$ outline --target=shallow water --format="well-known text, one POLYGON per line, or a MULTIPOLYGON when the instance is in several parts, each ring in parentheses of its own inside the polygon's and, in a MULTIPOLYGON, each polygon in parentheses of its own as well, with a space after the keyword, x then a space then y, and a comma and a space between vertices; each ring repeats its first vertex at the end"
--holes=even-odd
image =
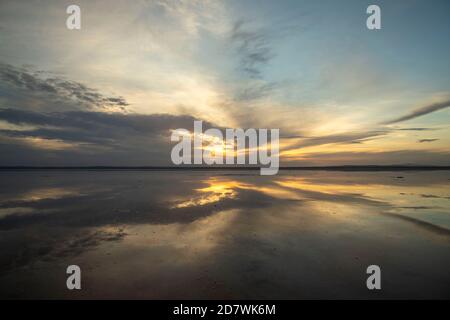
POLYGON ((260 176, 254 171, 32 171, 26 172, 0 172, 0 298, 53 298, 246 299, 354 298, 450 298, 450 172, 381 172, 283 171, 275 177, 260 176), (80 265, 82 272, 82 291, 66 290, 66 267, 72 264, 80 265), (382 290, 370 292, 366 287, 366 267, 373 264, 380 265, 382 273, 382 290))

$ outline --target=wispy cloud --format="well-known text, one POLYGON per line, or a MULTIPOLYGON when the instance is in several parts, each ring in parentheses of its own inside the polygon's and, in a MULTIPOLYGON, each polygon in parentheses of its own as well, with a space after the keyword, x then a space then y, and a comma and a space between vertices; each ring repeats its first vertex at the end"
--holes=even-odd
POLYGON ((317 137, 311 137, 305 138, 298 142, 294 147, 302 147, 317 146, 327 144, 344 143, 361 143, 368 140, 373 139, 377 137, 386 135, 390 131, 384 130, 373 130, 374 131, 348 133, 335 134, 317 137))
POLYGON ((418 140, 419 143, 430 142, 438 141, 440 139, 422 139, 418 140))
POLYGON ((396 129, 394 130, 405 131, 427 131, 436 130, 436 128, 430 128, 418 127, 415 127, 411 128, 402 128, 396 129))
POLYGON ((383 123, 385 124, 392 124, 401 122, 413 119, 433 112, 446 108, 450 106, 450 100, 446 100, 444 101, 435 103, 418 108, 405 115, 386 122, 383 123))
POLYGON ((255 81, 249 83, 236 93, 234 99, 236 101, 243 102, 247 102, 260 99, 268 96, 274 92, 280 84, 274 83, 270 83, 255 81))
POLYGON ((302 155, 298 162, 300 165, 346 165, 350 163, 357 165, 371 165, 375 164, 380 165, 425 165, 429 164, 449 166, 449 161, 450 153, 447 151, 421 150, 412 150, 384 151, 370 151, 326 152, 310 153, 302 155))
POLYGON ((271 47, 267 34, 262 30, 250 30, 242 20, 235 23, 231 31, 230 39, 235 46, 240 59, 240 67, 245 73, 251 77, 256 78, 260 77, 262 73, 262 69, 275 55, 271 47))

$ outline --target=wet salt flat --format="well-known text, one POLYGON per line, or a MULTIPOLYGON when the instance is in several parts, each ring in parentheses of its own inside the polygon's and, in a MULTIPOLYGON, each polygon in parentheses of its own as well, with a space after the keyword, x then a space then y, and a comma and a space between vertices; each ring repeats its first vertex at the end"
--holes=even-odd
POLYGON ((276 176, 261 176, 255 171, 60 171, 0 172, 0 298, 120 298, 167 299, 295 299, 307 298, 450 298, 450 172, 377 172, 283 171, 276 176), (66 287, 66 267, 73 264, 79 265, 82 271, 82 290, 69 292, 66 287), (373 264, 380 265, 382 273, 382 291, 369 291, 366 287, 366 267, 373 264))

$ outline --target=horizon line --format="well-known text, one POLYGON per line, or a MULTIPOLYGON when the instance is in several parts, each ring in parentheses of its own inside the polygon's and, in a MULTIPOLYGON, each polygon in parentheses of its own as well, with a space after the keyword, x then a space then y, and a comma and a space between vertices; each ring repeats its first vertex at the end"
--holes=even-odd
MULTIPOLYGON (((197 165, 199 166, 0 166, 0 171, 15 170, 259 170, 263 167, 257 166, 203 166, 197 165)), ((450 165, 445 166, 437 165, 337 165, 333 166, 282 166, 277 169, 282 170, 318 170, 341 171, 393 171, 446 170, 450 170, 450 165)))

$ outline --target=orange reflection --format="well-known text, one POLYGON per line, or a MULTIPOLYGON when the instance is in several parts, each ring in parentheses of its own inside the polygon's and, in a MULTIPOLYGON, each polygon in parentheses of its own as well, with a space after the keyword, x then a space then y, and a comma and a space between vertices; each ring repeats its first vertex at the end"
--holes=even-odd
POLYGON ((208 184, 208 187, 197 189, 194 190, 202 195, 180 202, 173 207, 178 208, 182 208, 187 207, 200 206, 218 202, 224 199, 232 199, 236 198, 240 190, 251 190, 263 193, 272 197, 283 199, 301 199, 300 195, 293 191, 285 188, 271 185, 259 186, 249 183, 245 183, 235 180, 228 180, 212 178, 204 182, 208 184))
POLYGON ((223 199, 227 198, 231 199, 236 197, 237 193, 236 189, 244 187, 244 185, 236 181, 220 181, 216 179, 211 179, 206 182, 210 185, 204 188, 194 189, 199 193, 207 195, 201 195, 182 202, 176 205, 175 208, 180 208, 197 206, 201 206, 217 202, 223 199))

